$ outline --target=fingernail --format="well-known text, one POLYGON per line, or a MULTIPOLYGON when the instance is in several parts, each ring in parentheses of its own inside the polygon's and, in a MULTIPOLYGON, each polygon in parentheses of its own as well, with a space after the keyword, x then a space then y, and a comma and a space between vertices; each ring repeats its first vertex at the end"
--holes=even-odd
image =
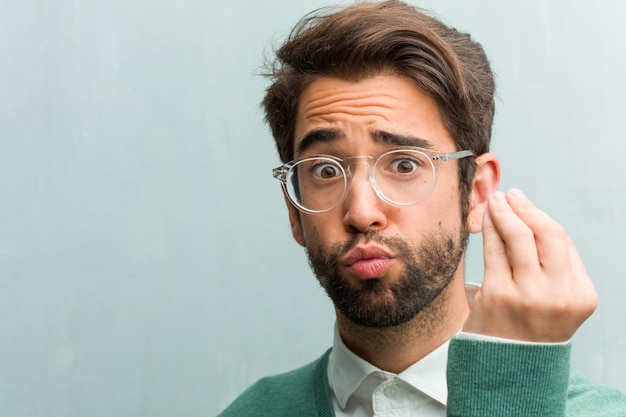
POLYGON ((497 202, 505 202, 506 200, 504 193, 500 191, 495 191, 492 196, 493 200, 497 202))
POLYGON ((514 188, 510 190, 509 189, 508 194, 509 196, 515 199, 523 199, 527 197, 525 195, 520 189, 514 188))

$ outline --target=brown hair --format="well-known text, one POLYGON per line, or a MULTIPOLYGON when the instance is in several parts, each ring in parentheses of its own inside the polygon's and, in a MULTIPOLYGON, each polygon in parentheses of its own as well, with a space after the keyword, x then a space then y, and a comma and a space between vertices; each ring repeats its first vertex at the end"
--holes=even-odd
MULTIPOLYGON (((287 162, 293 158, 294 132, 298 102, 303 89, 317 77, 328 76, 356 82, 380 74, 400 75, 408 78, 421 90, 433 98, 438 106, 442 120, 456 142, 459 149, 471 149, 477 156, 488 151, 494 110, 495 82, 483 48, 471 38, 414 8, 396 0, 382 2, 361 2, 342 9, 332 8, 320 9, 304 17, 295 27, 286 41, 276 53, 276 59, 270 66, 269 74, 273 82, 267 90, 263 103, 267 120, 272 131, 281 160, 287 162)), ((473 158, 460 159, 459 176, 462 196, 466 200, 471 187, 475 166, 473 158)))

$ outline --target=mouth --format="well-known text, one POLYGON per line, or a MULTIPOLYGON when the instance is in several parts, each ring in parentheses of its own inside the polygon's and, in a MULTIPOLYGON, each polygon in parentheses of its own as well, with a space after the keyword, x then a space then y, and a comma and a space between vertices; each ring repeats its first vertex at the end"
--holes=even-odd
POLYGON ((342 260, 343 265, 346 267, 361 279, 369 279, 380 278, 389 268, 393 262, 394 256, 383 248, 375 245, 369 245, 365 246, 359 246, 350 251, 342 260))

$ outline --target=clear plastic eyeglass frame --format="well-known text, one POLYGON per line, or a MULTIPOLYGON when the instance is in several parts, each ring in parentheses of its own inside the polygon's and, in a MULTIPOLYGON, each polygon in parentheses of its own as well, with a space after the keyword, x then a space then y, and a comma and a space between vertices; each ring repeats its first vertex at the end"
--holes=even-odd
POLYGON ((272 170, 273 177, 278 179, 293 205, 301 211, 310 214, 321 214, 332 210, 341 204, 346 197, 353 174, 350 168, 353 164, 363 161, 367 166, 367 177, 370 185, 378 197, 389 204, 396 206, 410 206, 425 200, 431 193, 435 186, 440 165, 446 162, 475 155, 471 150, 443 153, 434 153, 429 150, 418 148, 398 148, 383 153, 377 157, 367 156, 357 156, 342 158, 330 155, 314 155, 292 160, 272 170), (401 154, 408 153, 418 154, 430 163, 430 171, 432 178, 428 186, 416 200, 405 202, 400 202, 390 198, 382 192, 376 181, 376 175, 371 172, 382 159, 393 154, 401 154), (295 186, 289 186, 296 172, 294 168, 303 163, 318 160, 333 163, 333 167, 340 169, 343 182, 343 191, 334 203, 325 208, 319 209, 314 209, 307 207, 300 202, 298 197, 299 191, 295 186))

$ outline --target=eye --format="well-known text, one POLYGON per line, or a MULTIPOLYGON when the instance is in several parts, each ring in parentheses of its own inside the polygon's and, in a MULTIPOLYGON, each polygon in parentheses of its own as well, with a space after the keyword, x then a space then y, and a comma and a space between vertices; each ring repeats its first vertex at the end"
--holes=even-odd
POLYGON ((406 157, 398 158, 392 161, 389 168, 392 173, 403 174, 403 175, 412 174, 419 170, 421 163, 417 160, 406 157))
POLYGON ((337 165, 330 163, 320 163, 312 167, 314 168, 312 170, 314 176, 324 179, 330 179, 341 175, 341 171, 337 165))

